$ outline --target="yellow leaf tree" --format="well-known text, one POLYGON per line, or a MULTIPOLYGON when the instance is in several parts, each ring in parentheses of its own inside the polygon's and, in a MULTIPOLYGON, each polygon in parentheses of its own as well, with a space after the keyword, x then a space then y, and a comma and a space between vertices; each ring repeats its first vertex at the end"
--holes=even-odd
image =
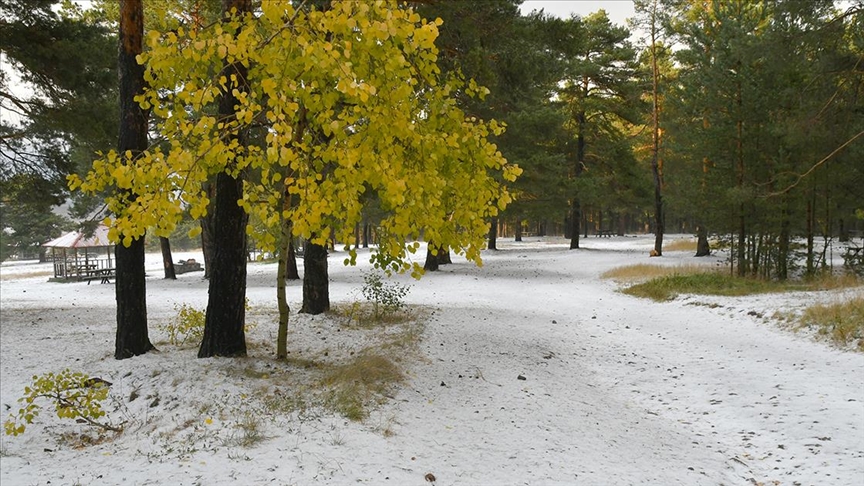
MULTIPOLYGON (((208 198, 200 184, 213 174, 251 174, 237 203, 272 229, 289 220, 291 235, 323 244, 331 233, 351 250, 347 263, 355 262, 354 227, 361 219, 363 194, 375 193, 385 214, 380 226, 381 242, 372 258, 376 266, 392 271, 410 271, 419 278, 423 268, 411 259, 421 232, 441 246, 450 247, 478 265, 488 227, 485 218, 496 215, 511 199, 494 175, 513 181, 520 169, 508 164, 488 137, 504 129, 497 124, 468 117, 456 106, 456 94, 477 95, 482 89, 456 79, 441 79, 434 43, 440 21, 425 21, 410 8, 393 0, 362 2, 333 0, 328 10, 296 10, 289 1, 263 0, 258 13, 204 28, 149 34, 150 51, 142 56, 151 88, 139 101, 161 119, 158 129, 168 142, 168 148, 150 150, 128 174, 117 172, 118 158, 111 155, 97 162, 85 181, 74 181, 90 192, 122 183, 142 196, 128 205, 117 205, 113 197, 107 201, 116 215, 111 224, 132 236, 152 225, 158 235, 172 231, 184 209, 199 217, 207 211, 208 198), (236 116, 229 119, 212 116, 212 107, 224 92, 233 95, 236 116), (226 63, 247 67, 248 89, 242 89, 241 79, 222 69, 226 63), (256 131, 256 143, 242 144, 237 134, 256 131)), ((259 236, 262 247, 276 248, 278 229, 259 236)))

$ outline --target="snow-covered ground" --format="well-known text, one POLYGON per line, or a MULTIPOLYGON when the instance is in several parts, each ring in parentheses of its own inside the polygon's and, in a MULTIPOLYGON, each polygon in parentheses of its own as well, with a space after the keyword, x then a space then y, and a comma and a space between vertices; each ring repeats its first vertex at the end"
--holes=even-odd
MULTIPOLYGON (((598 277, 607 269, 635 263, 713 265, 718 259, 695 259, 687 252, 667 252, 663 258, 648 258, 652 237, 584 238, 584 250, 568 251, 565 240, 532 238, 524 242, 500 241, 501 252, 485 252, 482 269, 460 261, 416 282, 404 275, 394 279, 412 286, 407 302, 428 308, 422 341, 404 363, 411 378, 362 424, 313 409, 279 415, 260 398, 302 393, 303 368, 272 359, 276 332, 275 264, 255 263, 249 265, 248 294, 256 327, 250 330, 248 359, 197 359, 195 346, 173 347, 156 327, 176 314, 175 304, 207 305, 207 284, 198 273, 183 274, 175 281, 162 280, 160 255, 148 255, 148 311, 152 339, 161 351, 122 361, 113 360, 114 285, 47 282, 50 265, 4 265, 0 271, 0 399, 4 420, 33 375, 70 368, 112 381, 108 418, 127 424, 123 433, 92 444, 82 444, 83 426, 55 418, 47 408, 22 437, 2 437, 0 485, 139 485, 318 484, 425 485, 427 472, 437 477, 436 485, 864 485, 864 354, 841 351, 781 328, 770 315, 844 298, 863 289, 732 298, 685 296, 668 303, 656 303, 617 293, 617 283, 598 277), (256 440, 241 440, 253 430, 256 440)), ((312 359, 324 352, 345 353, 366 338, 339 327, 332 318, 292 315, 291 355, 312 359)), ((344 254, 337 252, 330 257, 331 299, 336 304, 358 300, 363 268, 343 268, 344 254)), ((299 308, 302 286, 293 281, 288 291, 293 311, 299 308)), ((177 254, 174 259, 201 258, 201 254, 177 254)))

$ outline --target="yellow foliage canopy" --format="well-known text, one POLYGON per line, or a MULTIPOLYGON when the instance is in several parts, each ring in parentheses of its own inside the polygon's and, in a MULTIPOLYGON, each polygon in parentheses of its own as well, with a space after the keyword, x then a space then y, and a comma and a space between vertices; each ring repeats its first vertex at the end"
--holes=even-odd
POLYGON ((438 244, 450 247, 478 264, 488 226, 485 219, 503 209, 511 198, 497 179, 514 180, 521 170, 507 162, 488 137, 504 130, 499 124, 467 117, 456 105, 455 92, 484 96, 485 89, 456 79, 440 79, 435 41, 440 20, 425 22, 411 9, 391 0, 369 2, 333 1, 330 11, 295 10, 289 1, 263 0, 260 14, 178 34, 148 33, 150 51, 141 56, 149 88, 138 102, 159 118, 158 129, 165 142, 133 160, 131 154, 110 154, 96 162, 84 181, 73 177, 69 185, 91 193, 117 187, 107 201, 114 217, 111 223, 122 236, 140 236, 150 227, 160 236, 172 231, 186 209, 196 218, 206 214, 208 200, 200 185, 220 171, 248 174, 243 200, 237 202, 268 226, 277 226, 281 215, 291 220, 294 236, 317 237, 320 243, 333 229, 338 239, 352 245, 365 198, 375 194, 386 214, 379 228, 384 236, 375 258, 378 264, 397 270, 409 269, 406 251, 413 252, 421 230, 438 244), (236 117, 217 120, 213 105, 226 90, 237 95, 236 117), (237 78, 222 68, 227 62, 248 66, 248 89, 238 85, 237 78), (249 144, 240 143, 235 134, 244 134, 249 144), (291 196, 292 205, 283 204, 284 194, 291 196))

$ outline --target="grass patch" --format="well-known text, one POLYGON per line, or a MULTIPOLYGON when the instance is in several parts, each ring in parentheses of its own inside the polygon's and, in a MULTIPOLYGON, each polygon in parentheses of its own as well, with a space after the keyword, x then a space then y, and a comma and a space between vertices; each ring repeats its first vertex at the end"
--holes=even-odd
POLYGON ((370 329, 380 327, 386 327, 407 322, 417 320, 418 314, 415 309, 406 306, 386 313, 376 312, 374 304, 369 302, 354 302, 332 306, 330 314, 334 316, 341 327, 345 328, 360 329, 370 329))
POLYGON ((324 376, 322 383, 332 390, 326 403, 337 412, 350 420, 359 421, 368 417, 370 407, 376 405, 389 394, 393 386, 404 381, 405 377, 398 365, 388 357, 373 352, 369 353, 364 352, 359 355, 349 362, 335 367, 324 376))
POLYGON ((602 278, 627 281, 641 281, 659 277, 674 275, 687 275, 711 272, 715 272, 716 268, 696 265, 663 266, 652 264, 638 264, 614 268, 602 274, 602 278))
POLYGON ((808 307, 798 319, 799 328, 810 328, 815 327, 818 334, 826 337, 839 346, 844 347, 854 346, 858 351, 864 351, 864 297, 857 297, 843 303, 837 303, 825 305, 819 304, 808 307))
POLYGON ((684 251, 695 252, 697 248, 697 241, 693 239, 678 239, 667 242, 663 246, 663 251, 684 251))
POLYGON ((656 301, 663 301, 672 300, 680 294, 689 294, 735 296, 775 292, 782 292, 790 290, 790 286, 785 283, 746 278, 741 278, 718 272, 683 274, 669 275, 652 279, 648 281, 631 286, 623 290, 625 294, 641 297, 649 298, 656 301))
MULTIPOLYGON (((37 271, 25 273, 0 273, 0 281, 18 280, 37 277, 53 277, 54 275, 53 270, 45 270, 41 271, 37 271)), ((77 282, 77 280, 68 280, 71 282, 77 282)), ((65 279, 60 281, 66 281, 65 279)))
POLYGON ((861 285, 861 280, 853 276, 827 276, 801 281, 779 281, 729 275, 728 273, 713 271, 703 272, 689 274, 679 273, 657 277, 647 281, 633 285, 623 290, 625 294, 661 301, 673 300, 680 294, 688 294, 730 296, 739 296, 757 294, 796 291, 814 291, 855 287, 861 285))

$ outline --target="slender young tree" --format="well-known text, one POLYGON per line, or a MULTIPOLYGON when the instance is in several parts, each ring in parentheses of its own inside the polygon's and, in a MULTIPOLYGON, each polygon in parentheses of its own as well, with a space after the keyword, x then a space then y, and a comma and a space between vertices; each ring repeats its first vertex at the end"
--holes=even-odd
MULTIPOLYGON (((119 48, 120 126, 118 152, 123 153, 131 152, 133 157, 127 164, 134 164, 134 157, 147 149, 147 114, 134 99, 144 91, 144 67, 137 62, 136 57, 142 52, 143 40, 143 0, 120 0, 119 48)), ((115 245, 116 277, 117 327, 115 346, 115 359, 123 359, 143 354, 154 348, 148 337, 146 301, 146 286, 144 266, 144 236, 131 237, 120 234, 121 244, 115 245)), ((134 200, 136 195, 132 193, 126 195, 127 199, 134 200)))
POLYGON ((643 22, 647 27, 649 32, 647 52, 649 56, 651 75, 651 165, 654 187, 654 225, 655 239, 653 256, 662 256, 662 249, 665 226, 665 221, 663 197, 663 178, 662 159, 660 153, 661 134, 660 127, 660 73, 658 55, 661 32, 661 21, 659 7, 659 0, 636 0, 634 4, 636 11, 644 17, 643 22))

